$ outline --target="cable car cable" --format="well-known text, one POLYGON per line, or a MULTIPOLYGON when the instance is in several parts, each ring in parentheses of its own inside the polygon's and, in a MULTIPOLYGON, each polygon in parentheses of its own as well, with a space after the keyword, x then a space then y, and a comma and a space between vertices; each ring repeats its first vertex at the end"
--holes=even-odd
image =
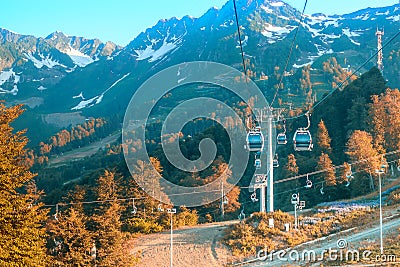
MULTIPOLYGON (((312 172, 298 176, 290 177, 291 178, 295 178, 297 179, 312 175, 317 174, 318 174, 327 170, 329 169, 325 169, 317 172, 312 172)), ((299 189, 304 189, 304 186, 300 187, 294 188, 281 192, 273 194, 275 195, 279 195, 294 191, 301 190, 299 189)), ((323 181, 315 182, 314 180, 313 185, 317 185, 322 184, 325 182, 323 181)), ((389 163, 398 162, 399 158, 394 160, 386 162, 389 164, 389 163)), ((337 166, 333 167, 336 169, 337 168, 344 167, 344 165, 339 165, 341 166, 337 166)), ((354 174, 360 172, 360 171, 361 170, 352 172, 352 174, 354 174)), ((276 181, 278 182, 283 181, 284 179, 280 180, 276 181)), ((240 187, 243 188, 249 188, 247 187, 240 187)), ((292 179, 290 180, 295 180, 296 179, 292 179)), ((355 164, 357 163, 353 163, 351 164, 355 164)), ((289 180, 285 180, 288 181, 290 181, 289 180)), ((345 185, 346 187, 348 186, 346 185, 345 185)), ((364 170, 366 169, 361 169, 364 170)))
POLYGON ((349 75, 347 75, 346 79, 342 82, 333 90, 327 95, 315 104, 313 107, 314 108, 316 107, 322 102, 335 91, 340 88, 356 73, 367 64, 368 64, 370 60, 371 60, 384 48, 391 43, 394 39, 400 35, 400 30, 398 33, 393 36, 392 36, 390 40, 386 43, 378 50, 372 55, 360 66, 349 75))
MULTIPOLYGON (((319 174, 331 169, 335 170, 341 168, 342 168, 346 165, 343 164, 342 165, 338 165, 328 169, 325 169, 312 172, 306 174, 298 175, 286 178, 280 180, 274 181, 274 184, 282 183, 285 182, 302 178, 308 176, 306 175, 310 175, 319 174)), ((396 150, 396 151, 389 152, 375 156, 370 158, 364 159, 351 163, 351 165, 354 165, 363 162, 367 161, 372 158, 376 158, 400 153, 400 150, 396 150)), ((353 174, 355 173, 357 172, 353 172, 353 174)), ((395 161, 390 161, 393 162, 395 161)))
POLYGON ((291 55, 293 50, 294 44, 299 30, 303 21, 305 11, 308 1, 309 0, 305 0, 304 6, 302 12, 298 25, 296 29, 294 37, 292 41, 288 56, 286 60, 285 66, 283 70, 282 74, 273 98, 270 104, 271 108, 277 96, 279 88, 281 84, 290 60, 291 55))
POLYGON ((343 87, 346 82, 366 65, 381 51, 387 46, 396 38, 400 35, 400 31, 394 35, 378 50, 367 59, 363 64, 359 65, 356 70, 353 71, 349 74, 347 74, 346 79, 342 82, 335 88, 332 90, 325 96, 314 105, 310 108, 304 113, 291 117, 284 118, 287 120, 292 120, 300 117, 310 112, 311 109, 314 109, 324 101, 330 96, 337 90, 343 87))
POLYGON ((240 29, 238 17, 236 4, 236 0, 233 0, 235 16, 236 20, 237 31, 239 40, 239 42, 241 53, 243 67, 244 75, 247 76, 246 71, 246 67, 245 63, 244 54, 242 43, 240 29))

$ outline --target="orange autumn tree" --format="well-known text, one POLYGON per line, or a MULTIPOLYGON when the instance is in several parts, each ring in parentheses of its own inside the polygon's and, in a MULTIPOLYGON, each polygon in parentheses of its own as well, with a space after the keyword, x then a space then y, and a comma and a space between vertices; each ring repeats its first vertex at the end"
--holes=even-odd
POLYGON ((25 163, 27 138, 24 136, 25 131, 15 131, 11 125, 23 112, 22 106, 18 105, 10 107, 6 107, 3 103, 0 103, 0 266, 45 266, 48 259, 46 255, 45 242, 45 230, 43 226, 46 216, 46 210, 42 209, 42 205, 39 200, 40 194, 35 190, 30 189, 35 188, 33 179, 35 174, 31 173, 25 163))

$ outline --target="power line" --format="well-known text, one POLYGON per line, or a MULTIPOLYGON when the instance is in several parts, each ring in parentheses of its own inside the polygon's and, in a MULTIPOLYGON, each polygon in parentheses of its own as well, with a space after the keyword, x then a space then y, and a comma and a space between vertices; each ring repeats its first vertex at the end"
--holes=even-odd
MULTIPOLYGON (((111 202, 118 201, 128 201, 146 199, 149 197, 131 197, 129 198, 124 198, 108 199, 102 200, 86 201, 76 202, 62 203, 62 202, 55 204, 48 204, 42 206, 44 207, 48 207, 69 206, 74 205, 91 204, 95 204, 111 202)), ((312 175, 319 174, 333 169, 334 170, 345 167, 343 163, 342 165, 338 165, 333 167, 304 174, 282 179, 274 182, 276 184, 285 182, 311 176, 312 175)), ((400 153, 400 149, 395 151, 388 152, 386 153, 380 154, 376 156, 350 163, 348 163, 350 166, 364 162, 369 160, 373 158, 377 158, 381 157, 388 156, 400 153)), ((192 192, 186 193, 181 193, 171 194, 171 196, 187 195, 207 193, 214 192, 219 192, 222 190, 211 190, 209 191, 192 192)), ((247 188, 251 188, 254 186, 242 186, 241 189, 247 188)), ((398 161, 398 159, 388 162, 389 163, 398 161)), ((357 173, 356 171, 351 173, 357 173)))
MULTIPOLYGON (((75 202, 63 203, 62 202, 55 204, 46 204, 41 207, 55 207, 57 208, 61 206, 67 206, 87 204, 95 204, 111 202, 117 201, 121 202, 122 201, 128 201, 146 199, 149 197, 132 197, 130 198, 121 198, 100 200, 88 201, 75 202)), ((312 172, 283 179, 274 182, 274 184, 281 183, 298 179, 305 177, 309 177, 313 175, 322 173, 326 171, 334 169, 335 170, 344 167, 344 164, 338 165, 332 168, 320 170, 312 172)), ((389 152, 382 154, 369 158, 357 161, 350 164, 350 166, 356 164, 367 161, 372 158, 382 157, 383 156, 387 156, 395 154, 400 153, 400 149, 395 151, 389 152)), ((214 192, 220 192, 220 190, 210 190, 212 191, 195 192, 185 193, 181 193, 173 194, 174 196, 181 195, 196 194, 214 192)), ((296 190, 302 187, 296 188, 275 194, 273 195, 278 195, 296 190)), ((251 188, 254 186, 245 186, 240 188, 242 189, 247 188, 251 188)), ((396 162, 399 159, 395 159, 397 160, 389 161, 388 163, 396 162)), ((253 203, 252 201, 248 201, 241 204, 253 203)), ((321 181, 313 184, 320 184, 325 182, 321 181)), ((213 213, 217 210, 206 213, 213 213)), ((351 173, 357 173, 356 171, 351 173)))
MULTIPOLYGON (((302 187, 293 188, 283 192, 280 192, 274 195, 279 195, 290 192, 297 191, 300 189, 303 189, 303 185, 302 187)), ((325 183, 325 181, 320 181, 316 182, 313 182, 313 185, 316 185, 325 183)), ((390 164, 388 163, 398 162, 399 160, 400 159, 395 159, 397 160, 393 160, 386 163, 390 164)), ((361 172, 359 171, 352 171, 352 174, 355 174, 361 172)), ((308 173, 308 175, 312 175, 314 173, 308 173)), ((363 169, 361 170, 366 170, 364 169, 363 169)), ((307 175, 306 173, 305 175, 307 175)))
POLYGON ((146 197, 140 197, 138 198, 122 198, 110 199, 100 200, 90 201, 72 202, 65 203, 61 202, 56 204, 49 204, 43 205, 43 207, 47 207, 66 206, 78 205, 87 204, 95 204, 111 202, 118 201, 128 201, 137 200, 146 199, 146 197))
MULTIPOLYGON (((338 165, 328 169, 325 169, 312 172, 306 174, 298 175, 283 179, 276 181, 274 181, 274 184, 282 183, 285 182, 298 179, 312 175, 319 174, 333 169, 334 170, 345 167, 343 163, 342 165, 338 165)), ((352 165, 364 162, 369 160, 373 158, 377 158, 379 157, 391 155, 395 154, 400 153, 400 150, 396 150, 396 151, 389 152, 365 159, 360 160, 352 163, 349 163, 349 165, 352 165)))
POLYGON ((304 6, 302 12, 301 17, 299 21, 298 25, 296 29, 294 37, 291 44, 290 50, 288 56, 286 60, 285 66, 284 68, 279 82, 272 101, 271 102, 270 106, 272 107, 273 104, 277 96, 279 88, 282 83, 283 79, 284 76, 289 63, 290 59, 293 49, 296 38, 299 30, 301 26, 302 20, 303 22, 304 15, 308 0, 305 0, 304 6))
MULTIPOLYGON (((124 198, 108 199, 102 200, 88 201, 74 202, 62 203, 62 202, 55 204, 51 204, 43 205, 43 207, 55 207, 56 205, 61 206, 79 205, 86 204, 95 204, 111 202, 118 201, 122 202, 125 201, 139 200, 143 199, 147 199, 149 197, 133 197, 129 198, 124 198)), ((192 192, 181 193, 171 194, 167 196, 181 196, 186 195, 201 194, 215 192, 221 192, 221 190, 212 190, 208 191, 192 192)))

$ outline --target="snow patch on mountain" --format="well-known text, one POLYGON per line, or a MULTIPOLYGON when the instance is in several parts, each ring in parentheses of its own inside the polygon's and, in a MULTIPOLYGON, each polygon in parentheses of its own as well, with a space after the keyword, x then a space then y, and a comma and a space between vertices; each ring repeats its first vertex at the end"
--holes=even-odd
POLYGON ((17 95, 18 91, 18 89, 17 84, 18 84, 20 80, 20 76, 16 74, 13 70, 14 69, 11 69, 7 71, 1 71, 0 74, 0 86, 7 82, 11 82, 11 79, 13 79, 13 83, 14 83, 13 87, 11 90, 7 90, 1 87, 0 88, 0 94, 10 94, 17 95))
POLYGON ((15 96, 15 94, 16 96, 18 92, 18 88, 16 84, 14 84, 13 89, 9 90, 4 89, 0 87, 0 94, 11 94, 15 96))
MULTIPOLYGON (((243 47, 247 46, 248 41, 249 37, 246 35, 244 38, 244 40, 242 40, 242 45, 243 47)), ((240 43, 238 40, 237 43, 236 48, 240 48, 240 43)))
POLYGON ((397 16, 392 16, 385 18, 388 20, 393 20, 391 21, 396 22, 400 21, 400 15, 395 15, 397 16))
POLYGON ((176 37, 173 38, 173 42, 169 42, 167 41, 169 36, 168 34, 164 39, 162 45, 157 49, 153 49, 155 42, 151 42, 153 43, 151 45, 147 45, 147 47, 143 50, 138 49, 134 50, 136 52, 137 56, 136 60, 139 61, 148 59, 148 62, 153 62, 158 60, 165 56, 165 55, 178 47, 177 45, 179 44, 183 36, 179 37, 180 38, 176 37))
POLYGON ((114 87, 115 86, 124 79, 131 74, 129 73, 128 73, 124 75, 119 79, 113 83, 110 87, 105 90, 102 94, 104 94, 114 87))
POLYGON ((349 37, 356 37, 361 35, 356 31, 350 31, 350 29, 349 28, 345 28, 341 30, 343 31, 343 33, 349 37))
POLYGON ((48 67, 49 68, 53 68, 53 67, 58 65, 59 66, 66 68, 66 66, 62 64, 57 61, 52 59, 51 55, 47 55, 46 58, 43 54, 39 53, 38 56, 41 58, 39 59, 38 59, 30 52, 26 53, 24 53, 27 59, 31 60, 36 68, 40 69, 44 66, 48 67))
POLYGON ((79 110, 85 108, 91 107, 97 104, 101 103, 105 93, 106 93, 124 79, 131 74, 129 73, 126 74, 121 77, 121 78, 116 81, 109 87, 99 95, 94 97, 87 100, 83 97, 83 92, 76 96, 73 96, 74 100, 75 98, 79 98, 83 99, 74 107, 70 109, 73 110, 79 110))
MULTIPOLYGON (((0 74, 0 86, 2 85, 11 78, 16 76, 15 71, 14 73, 13 69, 11 69, 7 71, 1 71, 0 74)), ((14 80, 15 82, 15 79, 14 80)), ((19 79, 18 80, 19 82, 19 79)))
POLYGON ((65 72, 70 73, 74 71, 75 71, 75 70, 77 66, 78 65, 74 65, 74 67, 69 69, 66 69, 65 72))
POLYGON ((315 62, 313 61, 309 61, 311 62, 307 62, 305 63, 300 65, 294 64, 293 63, 293 68, 301 68, 308 65, 311 65, 315 62))
POLYGON ((370 16, 369 14, 364 14, 366 15, 362 16, 361 20, 367 20, 371 17, 370 16))
POLYGON ((96 61, 89 56, 69 46, 67 49, 62 50, 62 52, 68 55, 74 63, 76 65, 80 67, 84 67, 96 61))
POLYGON ((273 13, 273 11, 270 7, 263 5, 261 5, 261 7, 265 12, 269 13, 273 13))
POLYGON ((264 30, 260 33, 271 40, 267 41, 270 43, 274 43, 279 40, 284 39, 281 37, 283 37, 290 33, 295 27, 296 26, 292 26, 288 25, 285 27, 273 26, 275 25, 268 24, 268 26, 264 27, 264 30))
POLYGON ((388 11, 381 13, 383 12, 376 12, 375 14, 376 16, 385 15, 385 16, 389 15, 389 10, 386 10, 388 11))
POLYGON ((290 18, 289 18, 285 16, 279 15, 278 18, 290 21, 290 18))
POLYGON ((305 15, 308 19, 307 24, 311 25, 320 24, 328 19, 329 18, 325 15, 323 14, 320 14, 316 15, 305 15))
POLYGON ((285 5, 285 3, 281 2, 271 2, 270 5, 274 7, 280 7, 285 5))
POLYGON ((72 97, 73 99, 80 98, 83 100, 84 100, 83 93, 84 92, 80 92, 80 94, 72 97))
POLYGON ((351 42, 359 46, 360 46, 360 43, 355 41, 350 37, 356 37, 361 35, 359 33, 354 31, 352 33, 349 28, 344 28, 346 29, 342 29, 342 32, 346 35, 347 35, 351 42))
POLYGON ((78 110, 88 107, 94 106, 99 98, 100 98, 100 96, 96 96, 92 98, 91 99, 79 101, 81 102, 76 106, 70 109, 73 110, 78 110))
POLYGON ((325 27, 327 27, 331 25, 335 27, 335 28, 338 27, 339 27, 339 22, 338 24, 339 19, 337 18, 330 18, 330 19, 324 22, 325 27))
POLYGON ((123 51, 121 50, 115 53, 115 54, 111 56, 107 56, 107 58, 105 59, 110 60, 114 60, 114 58, 118 56, 118 55, 123 51))

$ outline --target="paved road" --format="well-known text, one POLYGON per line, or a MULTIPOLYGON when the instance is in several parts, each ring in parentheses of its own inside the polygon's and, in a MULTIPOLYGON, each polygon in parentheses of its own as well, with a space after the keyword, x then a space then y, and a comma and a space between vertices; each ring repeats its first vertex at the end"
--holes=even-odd
MULTIPOLYGON (((361 230, 360 231, 355 228, 351 229, 326 237, 320 238, 314 241, 297 246, 295 249, 299 254, 292 250, 287 250, 285 254, 281 254, 281 259, 278 258, 278 254, 274 254, 272 261, 269 257, 264 261, 250 260, 246 263, 241 264, 237 266, 253 267, 254 266, 286 266, 291 265, 296 266, 310 264, 307 260, 310 250, 314 251, 316 256, 314 260, 311 261, 317 266, 325 259, 329 257, 328 251, 331 250, 333 256, 340 255, 340 251, 338 247, 338 240, 344 240, 341 244, 345 243, 348 249, 352 250, 357 249, 362 242, 379 241, 380 228, 378 224, 370 228, 361 230), (306 261, 301 261, 303 253, 304 253, 306 261), (291 260, 291 258, 300 258, 300 260, 291 260), (281 260, 283 258, 286 260, 281 260)), ((400 225, 400 217, 383 223, 383 233, 384 235, 399 227, 400 225)), ((362 251, 360 251, 360 258, 362 258, 362 251)), ((400 255, 395 255, 399 257, 400 255)))

